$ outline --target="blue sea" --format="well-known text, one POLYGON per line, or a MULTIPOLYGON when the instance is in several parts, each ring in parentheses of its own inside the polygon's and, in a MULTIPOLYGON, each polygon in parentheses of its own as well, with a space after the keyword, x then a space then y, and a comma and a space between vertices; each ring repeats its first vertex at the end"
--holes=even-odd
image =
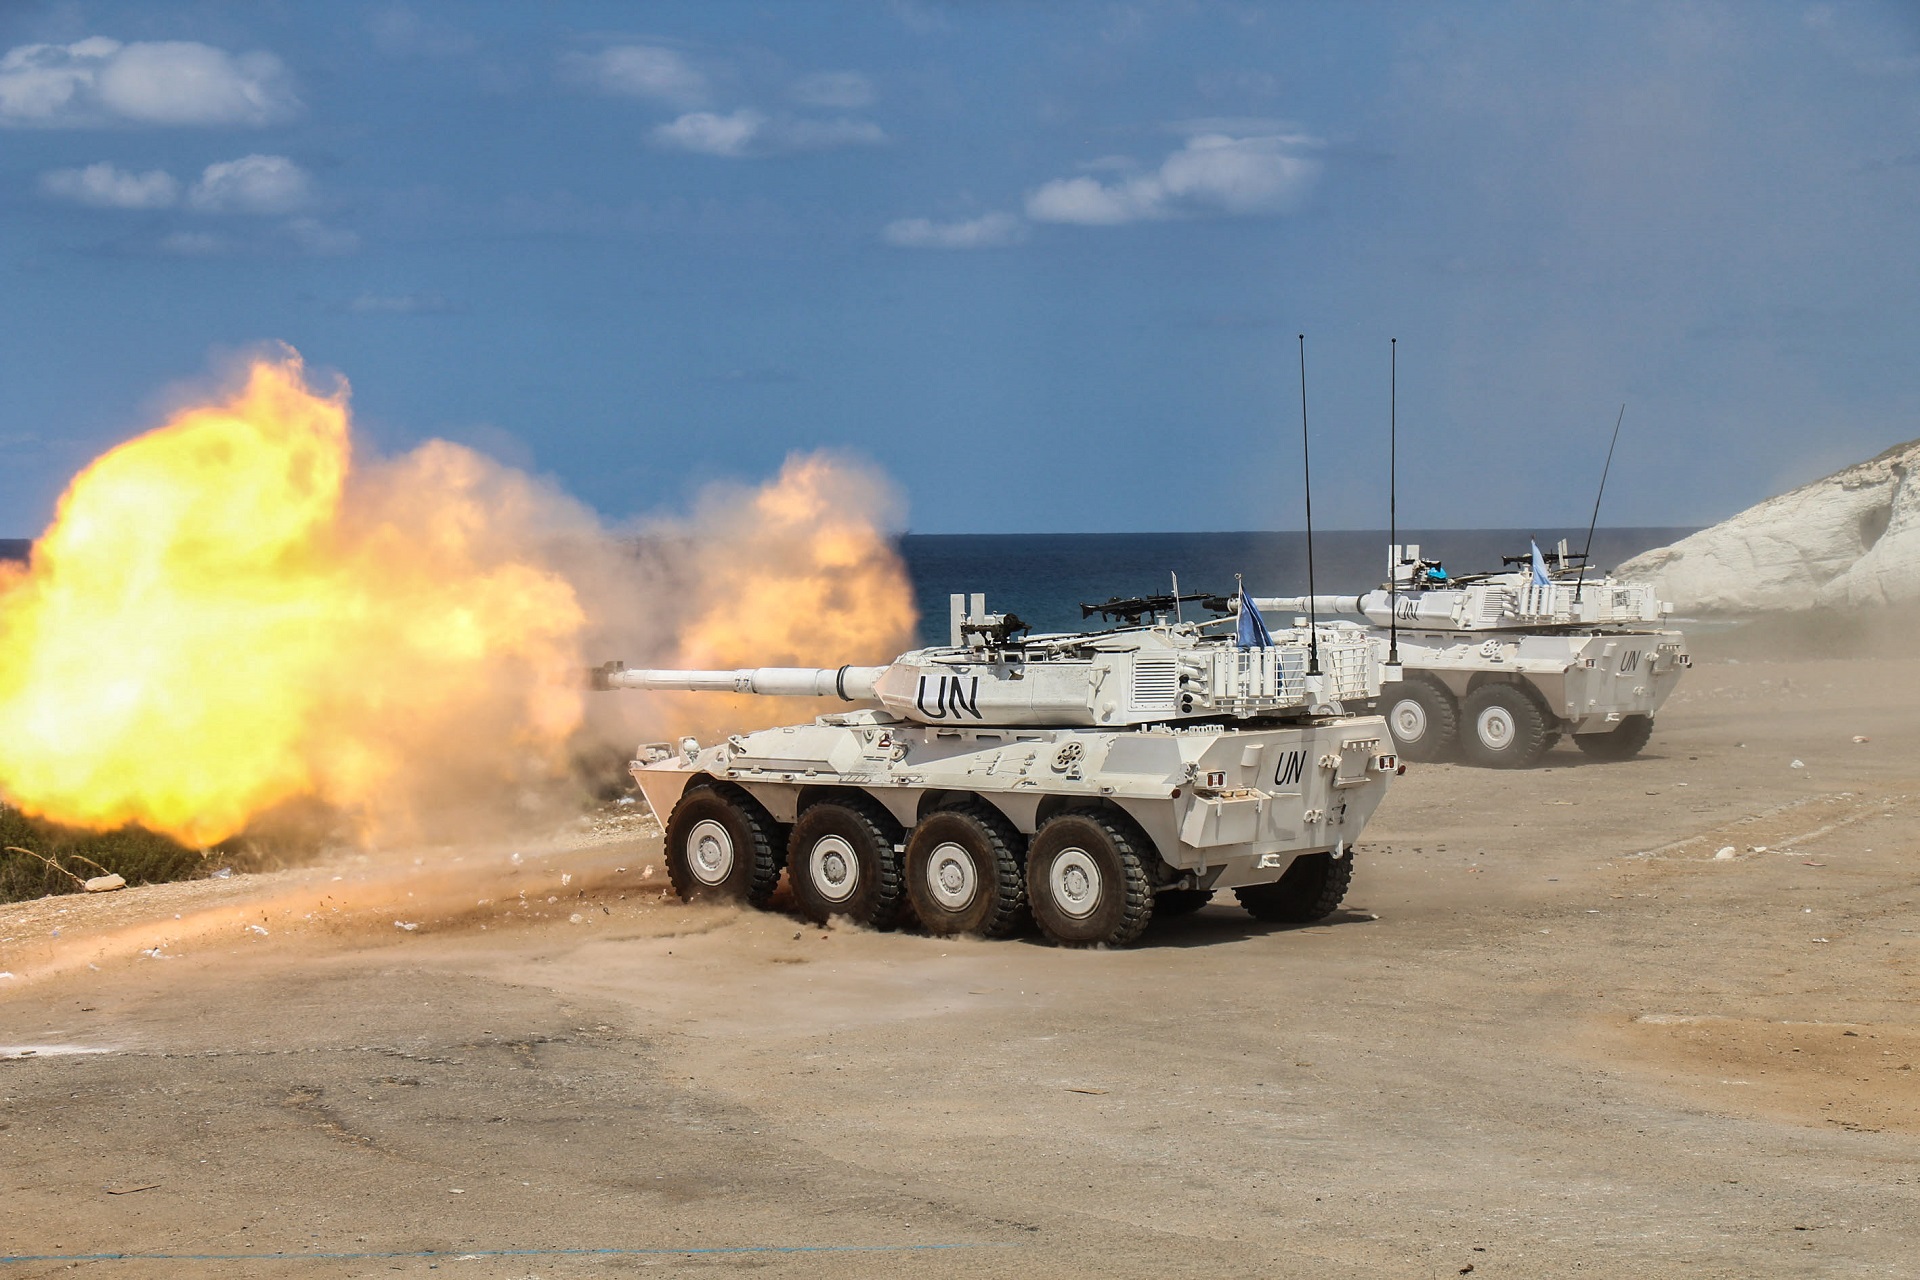
MULTIPOLYGON (((1097 618, 1084 623, 1078 606, 1110 599, 1168 592, 1175 573, 1182 593, 1232 594, 1238 573, 1253 596, 1304 594, 1307 590, 1306 535, 1300 531, 1112 534, 908 534, 901 542, 922 617, 920 632, 923 644, 947 643, 949 594, 985 592, 989 611, 1015 613, 1038 631, 1066 631, 1106 625, 1097 618)), ((1533 538, 1546 550, 1565 537, 1576 551, 1586 543, 1586 529, 1399 530, 1399 541, 1419 544, 1424 558, 1441 560, 1454 573, 1498 570, 1501 556, 1525 555, 1533 538)), ((1314 535, 1314 585, 1319 593, 1357 593, 1385 581, 1388 535, 1381 531, 1316 531, 1314 535)), ((1601 569, 1694 532, 1692 528, 1600 528, 1593 537, 1593 563, 1601 569)))
MULTIPOLYGON (((1124 597, 1168 592, 1177 573, 1182 593, 1230 594, 1240 573, 1252 595, 1299 595, 1307 590, 1306 538, 1296 532, 905 535, 901 544, 922 616, 920 634, 924 644, 946 644, 949 594, 985 592, 990 611, 1015 613, 1039 631, 1070 631, 1105 625, 1098 619, 1083 622, 1079 605, 1124 597)), ((1532 538, 1548 550, 1563 536, 1575 549, 1585 544, 1585 529, 1401 530, 1400 541, 1420 544, 1425 558, 1438 558, 1455 572, 1495 570, 1503 555, 1524 555, 1532 538)), ((1321 593, 1356 593, 1383 582, 1386 572, 1386 531, 1315 531, 1314 584, 1321 593)), ((1602 528, 1594 535, 1593 560, 1602 570, 1640 552, 1678 540, 1693 528, 1602 528)), ((0 558, 24 559, 31 544, 23 540, 0 540, 0 558)))

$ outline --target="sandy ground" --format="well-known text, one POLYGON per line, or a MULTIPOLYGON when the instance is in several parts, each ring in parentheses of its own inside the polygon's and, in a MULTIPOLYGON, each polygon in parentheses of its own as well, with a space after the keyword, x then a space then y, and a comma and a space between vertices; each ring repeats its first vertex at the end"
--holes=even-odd
POLYGON ((1260 927, 1226 903, 1154 928, 1138 948, 1106 954, 805 928, 794 919, 663 901, 655 840, 638 817, 548 844, 438 852, 0 908, 0 1274, 0 1280, 92 1269, 121 1276, 582 1276, 751 1269, 773 1275, 1920 1276, 1920 665, 1864 660, 1700 664, 1669 707, 1646 757, 1594 765, 1569 748, 1526 775, 1421 766, 1400 781, 1370 832, 1346 911, 1314 928, 1260 927))

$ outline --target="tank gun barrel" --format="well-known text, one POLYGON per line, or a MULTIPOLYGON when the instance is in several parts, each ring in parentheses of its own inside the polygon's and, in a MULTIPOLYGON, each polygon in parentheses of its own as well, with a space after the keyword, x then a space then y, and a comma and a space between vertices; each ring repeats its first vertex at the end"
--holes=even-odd
POLYGON ((1271 597, 1253 598, 1253 604, 1263 613, 1287 613, 1364 614, 1364 596, 1316 594, 1312 596, 1271 597))
POLYGON ((837 697, 846 701, 874 701, 875 683, 888 668, 876 666, 844 666, 837 668, 784 668, 778 667, 726 670, 676 670, 627 668, 613 661, 594 669, 592 684, 598 690, 628 689, 736 693, 781 697, 837 697))

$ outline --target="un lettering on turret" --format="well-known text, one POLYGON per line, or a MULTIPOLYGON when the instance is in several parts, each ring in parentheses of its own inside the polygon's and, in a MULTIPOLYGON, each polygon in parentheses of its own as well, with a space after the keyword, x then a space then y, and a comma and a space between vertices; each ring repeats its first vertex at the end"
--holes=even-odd
POLYGON ((984 719, 978 707, 979 680, 978 676, 968 677, 943 675, 934 676, 922 675, 918 677, 915 704, 917 709, 930 720, 957 719, 967 716, 977 720, 984 719), (933 692, 933 706, 927 705, 930 686, 933 692))

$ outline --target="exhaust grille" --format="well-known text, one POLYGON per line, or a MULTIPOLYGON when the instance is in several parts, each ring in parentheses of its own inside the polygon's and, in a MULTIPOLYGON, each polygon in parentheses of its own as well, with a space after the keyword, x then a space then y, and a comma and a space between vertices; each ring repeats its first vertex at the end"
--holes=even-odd
POLYGON ((1177 664, 1174 658, 1148 658, 1136 657, 1133 664, 1132 705, 1136 711, 1172 711, 1176 709, 1178 686, 1177 664))

